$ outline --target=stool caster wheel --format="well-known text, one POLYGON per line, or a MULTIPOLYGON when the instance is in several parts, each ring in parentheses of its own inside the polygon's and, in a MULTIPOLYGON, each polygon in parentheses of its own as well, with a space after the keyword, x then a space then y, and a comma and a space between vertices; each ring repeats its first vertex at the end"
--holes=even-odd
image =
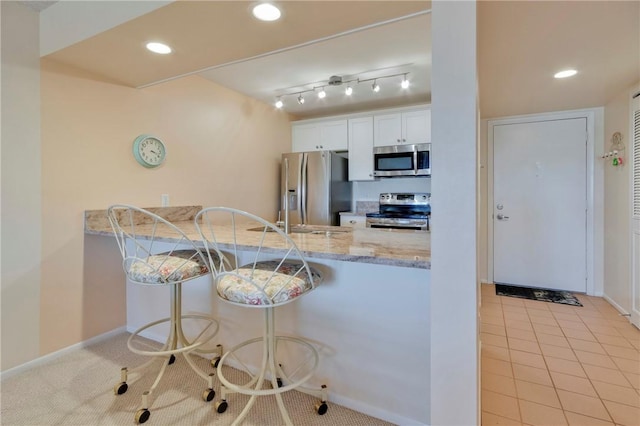
POLYGON ((209 402, 213 400, 215 396, 215 391, 212 389, 207 389, 203 392, 202 397, 205 402, 209 402))
POLYGON ((172 354, 169 359, 168 365, 170 365, 174 363, 176 359, 176 357, 172 354))
POLYGON ((147 409, 143 408, 143 409, 138 410, 135 415, 135 419, 136 423, 140 424, 144 423, 149 419, 150 415, 150 411, 147 409))
POLYGON ((114 394, 117 395, 121 395, 125 393, 128 389, 128 386, 126 382, 122 382, 114 386, 114 394))
POLYGON ((217 368, 219 364, 220 360, 220 357, 216 357, 216 358, 211 359, 211 361, 210 361, 213 368, 217 368))
POLYGON ((327 411, 328 410, 328 406, 326 402, 322 401, 321 401, 317 403, 316 402, 315 409, 318 415, 324 415, 327 411))
POLYGON ((222 400, 215 403, 215 408, 218 414, 219 413, 223 413, 227 410, 228 406, 228 403, 224 400, 222 400))
POLYGON ((283 386, 283 382, 281 378, 277 378, 277 384, 278 388, 284 387, 283 386))

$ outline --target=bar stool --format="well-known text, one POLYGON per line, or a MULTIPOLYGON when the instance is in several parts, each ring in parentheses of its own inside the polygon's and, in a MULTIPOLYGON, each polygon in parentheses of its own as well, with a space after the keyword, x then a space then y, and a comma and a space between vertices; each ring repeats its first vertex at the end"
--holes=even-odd
POLYGON ((191 358, 192 353, 217 353, 211 362, 216 366, 222 354, 222 346, 218 345, 214 351, 202 347, 218 333, 219 325, 215 319, 207 315, 197 314, 182 314, 182 284, 194 279, 210 274, 209 263, 222 262, 224 257, 218 258, 215 253, 205 257, 202 252, 179 228, 156 214, 143 209, 128 205, 113 205, 108 208, 107 213, 123 258, 123 268, 129 281, 136 284, 154 287, 170 287, 170 316, 144 325, 133 332, 127 341, 128 349, 137 354, 152 357, 149 361, 133 369, 125 367, 121 368, 121 380, 114 388, 114 394, 119 395, 124 394, 128 388, 127 380, 129 374, 146 368, 158 358, 163 359, 163 363, 150 389, 142 393, 142 406, 135 414, 135 422, 140 423, 146 422, 150 416, 151 397, 164 374, 167 367, 175 362, 177 355, 182 355, 192 370, 208 383, 201 397, 208 402, 214 399, 213 381, 214 373, 207 374, 198 367, 191 358), (140 344, 140 339, 135 339, 143 332, 166 322, 169 327, 169 336, 160 350, 150 350, 140 344), (196 328, 200 330, 196 337, 187 338, 183 325, 187 325, 189 330, 196 328), (186 319, 190 324, 183 324, 186 319))
POLYGON ((251 397, 233 424, 240 424, 249 412, 258 396, 274 395, 284 421, 288 426, 292 423, 282 399, 282 393, 294 389, 318 397, 319 401, 315 405, 316 412, 321 415, 327 412, 327 387, 323 384, 319 390, 301 386, 312 377, 318 366, 319 356, 315 347, 299 337, 276 335, 275 308, 292 302, 314 290, 322 280, 321 274, 307 262, 293 240, 279 228, 259 217, 240 210, 224 207, 203 208, 196 216, 195 222, 208 253, 218 253, 224 249, 234 266, 221 265, 214 256, 210 258, 217 294, 223 301, 239 307, 264 310, 263 336, 242 342, 223 354, 217 368, 218 377, 221 384, 221 398, 215 405, 217 412, 222 413, 228 408, 227 395, 237 392, 251 397), (243 383, 234 383, 226 377, 223 368, 226 364, 244 372, 248 380, 243 383), (280 357, 285 357, 290 364, 285 367, 280 357), (303 359, 296 363, 292 361, 296 356, 303 359), (252 351, 241 351, 246 347, 254 347, 252 351), (285 352, 278 352, 279 347, 285 347, 285 352))

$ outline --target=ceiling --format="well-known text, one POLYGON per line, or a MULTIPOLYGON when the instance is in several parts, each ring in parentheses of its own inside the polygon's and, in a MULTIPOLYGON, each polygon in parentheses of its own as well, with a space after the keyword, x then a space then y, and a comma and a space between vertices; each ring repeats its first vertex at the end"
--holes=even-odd
MULTIPOLYGON (((75 25, 55 25, 51 17, 62 16, 72 23, 73 7, 85 7, 75 21, 101 30, 48 50, 47 58, 91 72, 98 78, 133 87, 144 87, 187 75, 195 74, 267 103, 282 95, 286 111, 300 118, 316 117, 362 110, 426 102, 430 101, 431 45, 431 2, 424 1, 276 1, 283 11, 283 18, 275 22, 260 22, 250 16, 250 1, 180 1, 141 2, 156 8, 128 19, 122 13, 135 2, 116 2, 120 14, 109 28, 91 20, 108 17, 106 12, 92 14, 87 9, 92 2, 58 2, 41 12, 41 32, 44 23, 48 23, 45 39, 54 40, 52 31, 72 31, 75 25), (341 87, 325 87, 327 98, 320 100, 310 92, 305 94, 305 105, 296 103, 297 92, 324 85, 332 75, 361 80, 405 73, 412 84, 407 91, 398 89, 401 77, 378 80, 382 90, 374 94, 370 88, 371 81, 354 86, 354 96, 345 97, 341 87), (162 56, 145 51, 143 44, 152 39, 166 42, 174 48, 172 55, 162 56)), ((486 118, 548 111, 601 106, 640 79, 640 1, 563 1, 549 2, 527 1, 480 1, 478 5, 478 67, 481 116, 486 118), (575 67, 580 73, 571 79, 553 80, 553 72, 566 67, 575 67)))
POLYGON ((40 11, 45 9, 53 5, 57 1, 48 1, 24 0, 19 2, 37 11, 40 11))

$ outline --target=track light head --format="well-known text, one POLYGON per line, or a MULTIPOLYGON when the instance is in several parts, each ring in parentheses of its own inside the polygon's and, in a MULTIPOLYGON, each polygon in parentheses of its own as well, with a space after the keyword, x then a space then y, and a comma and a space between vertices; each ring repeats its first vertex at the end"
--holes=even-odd
POLYGON ((346 90, 345 88, 345 93, 347 96, 351 96, 353 92, 353 90, 351 86, 347 86, 346 90))
POLYGON ((325 98, 326 97, 326 93, 323 87, 319 93, 318 91, 318 98, 321 99, 325 98))
POLYGON ((297 100, 300 105, 304 104, 305 100, 302 95, 301 93, 300 93, 297 99, 297 100))
POLYGON ((409 86, 409 81, 406 76, 406 74, 405 74, 401 83, 401 87, 404 89, 407 89, 409 86))
POLYGON ((279 97, 275 103, 275 107, 279 109, 281 109, 283 106, 283 102, 279 97))
POLYGON ((372 85, 372 90, 377 93, 378 92, 380 91, 380 86, 378 85, 376 80, 375 79, 372 85))

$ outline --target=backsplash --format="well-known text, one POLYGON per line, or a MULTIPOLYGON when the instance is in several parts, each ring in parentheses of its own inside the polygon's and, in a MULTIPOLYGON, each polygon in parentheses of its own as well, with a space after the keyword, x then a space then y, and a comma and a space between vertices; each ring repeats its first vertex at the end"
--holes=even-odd
POLYGON ((380 193, 387 192, 431 192, 431 177, 418 178, 415 177, 411 178, 394 178, 382 179, 374 181, 353 181, 353 210, 359 211, 358 207, 365 208, 369 207, 361 203, 366 201, 375 202, 374 208, 366 211, 376 211, 380 193))
POLYGON ((363 215, 367 213, 379 212, 379 201, 362 201, 356 200, 355 205, 355 213, 358 214, 363 215))

